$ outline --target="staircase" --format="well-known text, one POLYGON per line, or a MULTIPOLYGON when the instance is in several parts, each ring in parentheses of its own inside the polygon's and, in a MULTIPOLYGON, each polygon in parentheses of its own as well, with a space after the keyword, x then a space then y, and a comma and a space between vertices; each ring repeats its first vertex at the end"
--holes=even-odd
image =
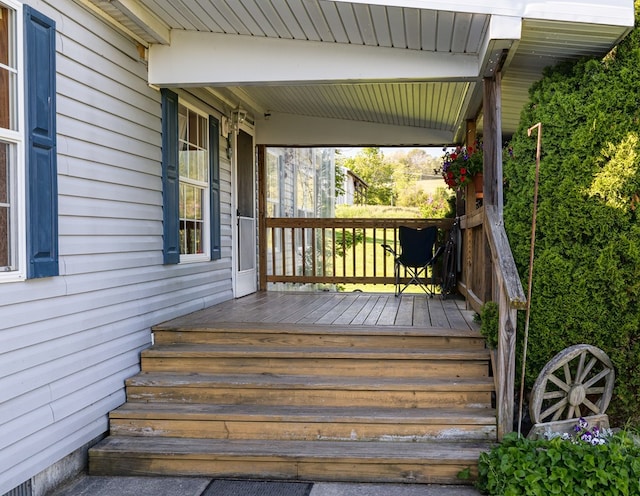
POLYGON ((478 455, 496 441, 495 410, 491 406, 493 379, 488 377, 489 355, 482 338, 476 331, 406 327, 386 327, 221 323, 212 328, 155 328, 155 345, 141 354, 141 373, 127 381, 127 403, 110 413, 110 435, 89 451, 91 475, 172 475, 337 481, 436 483, 465 483, 456 477, 459 472, 470 467, 472 480, 477 472, 478 455))

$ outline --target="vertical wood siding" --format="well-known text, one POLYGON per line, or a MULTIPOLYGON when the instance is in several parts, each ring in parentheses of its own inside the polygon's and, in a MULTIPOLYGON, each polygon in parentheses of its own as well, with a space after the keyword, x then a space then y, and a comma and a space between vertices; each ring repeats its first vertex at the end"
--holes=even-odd
MULTIPOLYGON (((231 171, 225 151, 226 141, 221 137, 222 259, 214 262, 162 266, 161 118, 160 94, 146 84, 147 67, 139 58, 135 43, 71 0, 33 0, 28 3, 57 22, 57 101, 60 276, 0 285, 0 495, 8 491, 107 430, 107 412, 124 402, 124 380, 139 370, 139 352, 150 344, 150 326, 231 298, 231 171)), ((216 116, 214 101, 202 108, 216 116)), ((207 93, 193 97, 207 103, 207 93)))

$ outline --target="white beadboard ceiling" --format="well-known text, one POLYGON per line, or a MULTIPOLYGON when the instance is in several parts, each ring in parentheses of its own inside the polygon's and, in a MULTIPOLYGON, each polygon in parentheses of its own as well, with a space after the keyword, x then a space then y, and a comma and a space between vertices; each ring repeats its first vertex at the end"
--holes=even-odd
MULTIPOLYGON (((338 1, 326 0, 77 0, 97 6, 150 49, 150 79, 155 74, 153 68, 168 64, 165 53, 185 59, 195 50, 175 52, 170 43, 177 32, 201 32, 201 45, 212 53, 227 46, 236 59, 227 63, 223 79, 214 70, 203 79, 190 79, 189 68, 173 71, 172 79, 149 82, 169 86, 194 86, 198 82, 232 106, 241 105, 259 122, 268 113, 273 128, 289 116, 317 123, 313 126, 316 144, 351 145, 439 145, 459 142, 463 137, 465 120, 481 113, 482 78, 498 66, 502 66, 502 125, 505 136, 514 132, 531 84, 540 78, 544 68, 560 61, 585 56, 604 56, 633 26, 633 0, 521 2, 494 0, 492 8, 477 0, 459 2, 407 0, 338 1), (279 70, 285 77, 269 80, 268 72, 251 58, 282 66, 282 51, 308 47, 309 58, 321 53, 327 77, 307 76, 303 68, 296 72, 298 61, 293 57, 290 68, 279 70), (360 60, 379 60, 378 75, 361 80, 352 77, 351 73, 331 66, 331 50, 356 69, 360 60), (424 77, 399 77, 394 75, 395 63, 407 54, 424 57, 424 77), (238 36, 279 41, 263 52, 256 49, 243 53, 237 45, 238 36), (453 75, 442 63, 446 57, 451 63, 468 62, 470 56, 477 61, 475 74, 453 75), (234 80, 235 69, 247 59, 256 67, 255 81, 245 75, 234 80), (355 132, 331 133, 342 124, 355 132), (222 42, 212 35, 209 48, 206 34, 227 35, 222 42), (358 52, 341 49, 345 45, 361 47, 358 52), (436 76, 442 66, 442 77, 436 76)), ((290 125, 291 142, 279 135, 264 136, 263 141, 281 144, 308 144, 303 136, 297 137, 290 125)), ((198 67, 201 78, 203 60, 193 60, 198 67)))

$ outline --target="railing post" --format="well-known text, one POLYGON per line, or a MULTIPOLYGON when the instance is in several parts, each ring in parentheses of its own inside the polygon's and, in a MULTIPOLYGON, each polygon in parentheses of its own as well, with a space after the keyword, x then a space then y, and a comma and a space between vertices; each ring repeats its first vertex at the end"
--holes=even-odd
POLYGON ((498 376, 496 396, 497 422, 497 437, 500 442, 505 434, 513 431, 514 407, 514 397, 516 364, 515 354, 516 350, 516 338, 517 310, 511 306, 505 293, 502 291, 498 300, 499 316, 499 334, 497 356, 497 366, 498 376))

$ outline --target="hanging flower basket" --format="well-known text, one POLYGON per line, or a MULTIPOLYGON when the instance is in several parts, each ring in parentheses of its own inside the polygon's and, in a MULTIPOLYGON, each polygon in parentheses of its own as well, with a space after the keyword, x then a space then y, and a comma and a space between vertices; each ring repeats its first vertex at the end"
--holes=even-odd
POLYGON ((480 141, 475 148, 471 147, 459 146, 452 151, 446 151, 440 172, 444 180, 448 187, 455 190, 459 190, 471 183, 475 176, 482 173, 483 167, 483 155, 480 141))

